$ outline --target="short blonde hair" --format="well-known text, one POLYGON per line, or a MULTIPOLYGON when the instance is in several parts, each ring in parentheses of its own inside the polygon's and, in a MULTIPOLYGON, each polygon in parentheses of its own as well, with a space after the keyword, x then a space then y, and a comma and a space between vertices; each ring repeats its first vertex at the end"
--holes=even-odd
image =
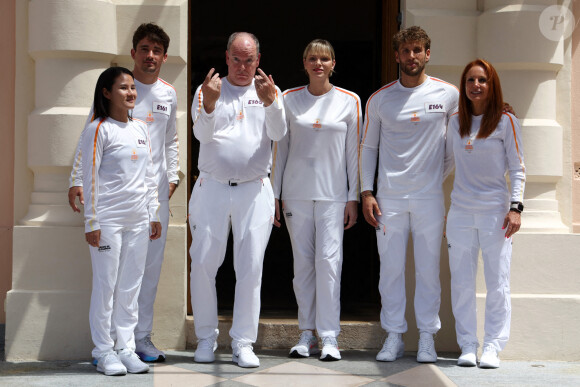
MULTIPOLYGON (((311 53, 316 54, 326 54, 330 56, 333 62, 335 59, 335 53, 333 47, 329 41, 322 39, 314 39, 308 44, 304 50, 303 55, 303 60, 306 60, 307 56, 311 53)), ((331 70, 330 75, 331 77, 335 70, 331 70)))

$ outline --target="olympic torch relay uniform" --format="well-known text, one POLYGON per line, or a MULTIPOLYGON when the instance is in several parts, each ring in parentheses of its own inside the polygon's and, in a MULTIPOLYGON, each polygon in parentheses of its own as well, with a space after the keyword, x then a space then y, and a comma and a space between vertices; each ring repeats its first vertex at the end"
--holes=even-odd
POLYGON ((347 201, 358 201, 358 149, 362 119, 360 100, 356 94, 337 87, 320 96, 313 96, 304 86, 284 91, 284 97, 288 134, 274 146, 275 160, 272 172, 275 196, 279 199, 281 191, 284 202, 284 213, 291 240, 294 257, 294 288, 299 308, 299 328, 303 330, 316 328, 320 337, 328 336, 337 337, 340 331, 340 286, 345 205, 347 201))
POLYGON ((149 222, 159 221, 158 212, 157 187, 155 183, 147 128, 145 122, 134 120, 124 123, 108 118, 94 121, 86 128, 81 146, 83 164, 87 169, 83 179, 83 189, 85 197, 85 232, 101 230, 99 247, 90 246, 93 272, 93 285, 90 310, 90 325, 94 344, 93 357, 98 358, 106 352, 127 348, 135 350, 134 331, 138 317, 137 301, 144 269, 149 241, 149 222))
POLYGON ((409 229, 413 232, 416 285, 414 305, 419 331, 434 334, 439 330, 441 325, 438 315, 440 304, 439 266, 444 216, 444 207, 442 186, 444 165, 446 126, 451 115, 458 110, 458 90, 452 85, 436 78, 428 77, 421 85, 413 88, 406 88, 397 80, 381 88, 370 97, 367 103, 364 129, 361 142, 361 191, 372 190, 378 155, 378 186, 376 198, 383 216, 378 216, 377 241, 381 262, 379 289, 382 301, 381 326, 389 333, 403 333, 407 331, 407 324, 404 316, 406 303, 405 286, 405 258, 409 229))
POLYGON ((522 202, 525 185, 525 170, 519 120, 509 113, 504 113, 494 133, 484 139, 476 138, 483 116, 472 116, 471 135, 460 138, 458 115, 453 116, 449 124, 445 159, 449 162, 449 170, 455 165, 454 187, 451 196, 451 206, 447 221, 447 235, 451 276, 452 307, 456 322, 457 341, 460 347, 470 344, 478 345, 477 332, 475 288, 479 249, 481 248, 487 292, 486 300, 484 345, 491 344, 499 351, 503 350, 509 338, 511 313, 510 287, 509 282, 512 245, 512 238, 505 238, 505 231, 502 227, 510 202, 522 202), (509 191, 505 176, 509 173, 511 187, 509 191))
POLYGON ((198 164, 200 175, 195 184, 189 204, 189 223, 192 235, 191 254, 191 296, 197 340, 213 337, 218 326, 215 278, 218 269, 223 262, 230 228, 232 229, 234 241, 234 265, 236 279, 233 321, 230 335, 234 341, 246 344, 256 342, 260 304, 260 293, 263 258, 271 230, 274 213, 274 198, 269 176, 271 161, 271 140, 278 141, 286 134, 285 114, 279 88, 274 102, 266 108, 258 97, 253 83, 247 86, 233 86, 226 78, 222 78, 221 93, 212 113, 206 113, 203 107, 203 94, 200 87, 196 90, 192 111, 194 122, 193 131, 200 144, 198 164))
MULTIPOLYGON (((149 243, 145 272, 139 298, 139 319, 135 334, 137 341, 152 333, 153 323, 153 310, 163 259, 169 220, 169 183, 179 183, 179 145, 176 127, 177 101, 176 92, 172 85, 159 78, 152 84, 145 84, 134 79, 137 95, 136 103, 132 116, 147 123, 151 144, 151 150, 155 180, 158 187, 160 208, 159 213, 162 229, 161 237, 149 243)), ((80 145, 84 134, 84 130, 76 150, 69 186, 82 186, 83 173, 82 153, 80 145)), ((92 108, 85 128, 91 121, 93 113, 92 108)))

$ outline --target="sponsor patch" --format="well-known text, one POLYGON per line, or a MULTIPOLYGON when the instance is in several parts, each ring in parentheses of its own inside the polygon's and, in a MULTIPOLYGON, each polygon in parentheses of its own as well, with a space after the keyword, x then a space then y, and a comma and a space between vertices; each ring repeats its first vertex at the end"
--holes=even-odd
POLYGON ((101 252, 107 252, 111 250, 111 247, 109 245, 105 245, 103 246, 99 246, 98 251, 101 252))

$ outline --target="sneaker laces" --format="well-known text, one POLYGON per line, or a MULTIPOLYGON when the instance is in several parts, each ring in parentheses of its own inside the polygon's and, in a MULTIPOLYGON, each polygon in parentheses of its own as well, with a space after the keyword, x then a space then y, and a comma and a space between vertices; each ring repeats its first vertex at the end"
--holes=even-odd
POLYGON ((101 360, 103 365, 107 363, 107 359, 108 359, 112 356, 117 359, 118 359, 118 355, 113 351, 110 351, 104 354, 99 357, 98 361, 100 364, 101 360))
POLYGON ((420 337, 419 344, 419 348, 421 352, 426 352, 430 353, 435 351, 434 348, 434 341, 432 337, 433 336, 429 336, 423 335, 420 337))
POLYGON ((305 331, 303 332, 302 332, 298 343, 299 347, 301 345, 308 347, 310 344, 310 342, 314 336, 310 332, 305 331))
POLYGON ((494 355, 497 356, 497 350, 493 344, 486 344, 483 349, 483 353, 490 352, 494 355))
POLYGON ((253 354, 254 354, 253 350, 253 346, 249 343, 241 343, 240 342, 236 343, 236 345, 237 349, 238 347, 237 356, 240 356, 242 352, 248 352, 248 351, 253 354))
POLYGON ((155 347, 151 340, 151 338, 152 334, 149 334, 140 340, 143 345, 147 347, 155 347))
POLYGON ((335 337, 329 336, 324 336, 326 337, 322 337, 322 342, 323 346, 325 346, 329 345, 335 347, 337 347, 337 341, 335 337))
POLYGON ((397 336, 395 335, 389 335, 385 341, 384 343, 381 351, 387 351, 392 352, 396 351, 396 347, 398 342, 399 341, 397 336))

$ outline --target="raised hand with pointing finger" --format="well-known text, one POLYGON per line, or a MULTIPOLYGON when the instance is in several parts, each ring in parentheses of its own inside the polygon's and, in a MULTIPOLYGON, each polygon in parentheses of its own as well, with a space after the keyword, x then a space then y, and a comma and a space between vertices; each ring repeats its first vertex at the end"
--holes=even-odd
POLYGON ((275 83, 271 75, 266 75, 259 67, 257 70, 258 74, 255 77, 255 83, 256 92, 261 101, 263 102, 265 107, 266 107, 272 104, 276 98, 276 90, 275 83))
POLYGON ((203 101, 204 108, 207 113, 210 113, 214 111, 216 103, 220 96, 221 92, 221 85, 222 83, 218 73, 214 73, 215 69, 211 68, 204 80, 203 84, 201 86, 201 90, 204 96, 203 101))

